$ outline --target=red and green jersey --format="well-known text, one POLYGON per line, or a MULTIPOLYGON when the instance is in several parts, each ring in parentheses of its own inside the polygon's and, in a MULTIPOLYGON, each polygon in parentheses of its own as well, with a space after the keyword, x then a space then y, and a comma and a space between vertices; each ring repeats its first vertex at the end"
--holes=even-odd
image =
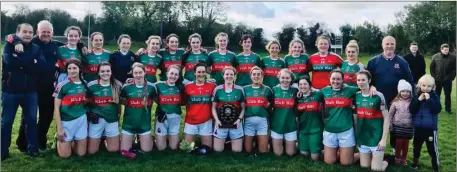
POLYGON ((215 79, 217 85, 220 85, 224 83, 223 75, 222 70, 227 66, 234 66, 235 62, 236 56, 233 52, 227 50, 225 53, 219 52, 219 50, 215 50, 209 53, 209 59, 208 63, 211 67, 211 78, 215 79))
POLYGON ((161 63, 160 68, 161 72, 159 76, 161 81, 166 81, 167 79, 166 72, 169 66, 174 65, 178 65, 176 66, 182 67, 182 57, 185 52, 186 51, 182 48, 178 48, 175 53, 171 54, 167 49, 161 49, 158 54, 162 56, 163 58, 162 65, 161 63))
POLYGON ((268 57, 264 57, 261 62, 261 66, 264 72, 263 84, 272 88, 279 84, 278 74, 280 70, 286 67, 285 64, 285 63, 282 59, 278 58, 279 59, 275 59, 268 57))
POLYGON ((307 65, 309 58, 310 57, 306 54, 301 54, 300 56, 296 57, 289 55, 285 56, 284 59, 286 67, 290 69, 294 74, 294 79, 293 83, 298 83, 299 79, 303 76, 305 76, 309 77, 309 75, 307 71, 307 65))
POLYGON ((181 99, 182 89, 182 85, 171 85, 165 81, 160 81, 155 84, 157 95, 157 101, 156 101, 158 105, 156 109, 156 113, 158 111, 164 112, 166 114, 178 114, 178 115, 182 114, 181 108, 181 104, 182 98, 181 99))
MULTIPOLYGON (((119 120, 118 117, 119 112, 118 111, 118 104, 115 103, 113 97, 113 93, 111 85, 101 85, 99 80, 95 80, 88 83, 88 87, 90 91, 91 95, 90 100, 91 98, 91 104, 90 108, 92 112, 98 115, 103 118, 109 123, 115 122, 119 120)), ((120 85, 122 84, 118 81, 115 81, 120 85)))
POLYGON ((250 77, 250 70, 255 66, 260 66, 260 56, 255 53, 246 54, 240 53, 240 54, 236 56, 236 60, 235 64, 237 72, 237 78, 235 84, 238 85, 243 86, 248 85, 252 83, 252 81, 250 77))
POLYGON ((364 65, 359 61, 356 62, 358 63, 353 64, 349 64, 348 60, 345 60, 342 65, 342 71, 344 75, 344 83, 345 83, 350 86, 357 86, 357 82, 356 73, 360 71, 365 69, 364 65))
POLYGON ((221 107, 223 105, 227 103, 233 105, 241 111, 241 102, 243 102, 245 101, 245 97, 243 92, 243 88, 242 87, 237 85, 233 85, 232 90, 230 93, 227 93, 226 90, 225 85, 219 85, 214 89, 212 98, 212 102, 216 102, 217 103, 217 107, 221 107))
POLYGON ((152 99, 156 96, 154 84, 149 82, 143 86, 137 86, 135 82, 126 82, 123 87, 121 93, 121 97, 125 99, 125 104, 123 122, 122 129, 127 131, 131 133, 143 133, 151 130, 151 115, 152 99))
POLYGON ((62 121, 70 121, 78 118, 83 115, 85 115, 87 111, 85 107, 86 99, 86 89, 82 82, 74 82, 70 79, 60 82, 57 86, 52 96, 61 100, 60 113, 62 121))
POLYGON ((66 45, 59 47, 57 53, 57 64, 56 64, 59 69, 60 73, 61 72, 67 71, 64 69, 66 62, 70 59, 76 59, 81 60, 82 56, 82 55, 79 50, 75 49, 71 49, 67 46, 66 45))
POLYGON ((189 81, 194 81, 195 79, 194 70, 194 66, 200 61, 202 61, 206 63, 207 65, 209 59, 208 54, 202 52, 197 54, 190 52, 188 55, 184 55, 185 59, 183 59, 184 63, 184 68, 185 72, 184 75, 184 79, 188 80, 189 81))
POLYGON ((137 61, 144 65, 146 70, 146 76, 145 76, 148 82, 154 83, 157 82, 157 72, 161 63, 163 59, 161 55, 157 54, 154 56, 150 56, 147 50, 142 55, 138 57, 137 61))
POLYGON ((296 116, 296 112, 295 105, 296 105, 295 98, 298 91, 296 88, 291 87, 286 90, 282 89, 279 85, 272 88, 274 99, 273 108, 274 108, 271 120, 271 130, 279 134, 284 134, 292 132, 297 130, 296 116))
POLYGON ((355 97, 357 117, 358 117, 357 122, 357 144, 372 147, 377 146, 382 137, 383 131, 383 126, 384 120, 383 116, 382 111, 387 109, 385 100, 383 94, 377 91, 377 95, 372 96, 368 95, 363 95, 359 90, 355 97))
POLYGON ((86 55, 88 56, 83 56, 82 59, 83 69, 84 67, 83 76, 84 80, 88 82, 99 79, 98 72, 97 74, 98 65, 103 62, 108 62, 110 58, 111 52, 107 51, 108 50, 103 50, 103 52, 99 54, 94 52, 94 50, 90 50, 92 51, 86 55))
POLYGON ((194 82, 185 85, 184 90, 183 99, 186 103, 186 115, 185 122, 191 124, 195 125, 203 123, 211 119, 211 113, 212 103, 211 98, 216 85, 212 83, 206 83, 202 85, 198 85, 194 82))
POLYGON ((273 102, 273 93, 270 87, 263 85, 259 87, 255 87, 251 85, 248 85, 243 87, 246 99, 245 104, 246 109, 245 110, 245 118, 253 116, 266 117, 270 116, 269 115, 267 108, 269 108, 269 103, 273 102))
POLYGON ((297 99, 297 110, 299 113, 299 131, 300 133, 311 134, 321 132, 323 131, 322 108, 324 100, 322 92, 318 90, 312 90, 309 95, 305 96, 303 96, 297 99))
POLYGON ((314 53, 316 54, 311 55, 308 63, 308 71, 312 71, 312 84, 313 88, 320 89, 321 89, 329 85, 329 74, 332 70, 342 66, 343 60, 340 56, 334 53, 329 52, 327 56, 323 57, 321 57, 319 53, 314 53))
POLYGON ((321 90, 323 92, 324 98, 325 113, 323 114, 326 116, 324 120, 325 126, 325 131, 333 133, 338 133, 346 131, 353 127, 353 111, 352 107, 353 103, 352 102, 355 95, 359 88, 349 86, 342 88, 338 90, 334 90, 331 86, 327 86, 321 90))

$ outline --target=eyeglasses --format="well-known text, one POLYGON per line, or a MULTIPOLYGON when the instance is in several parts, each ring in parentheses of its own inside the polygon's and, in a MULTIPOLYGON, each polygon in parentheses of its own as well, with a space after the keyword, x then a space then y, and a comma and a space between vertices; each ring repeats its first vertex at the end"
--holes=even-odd
POLYGON ((357 53, 354 51, 347 51, 347 53, 357 53))

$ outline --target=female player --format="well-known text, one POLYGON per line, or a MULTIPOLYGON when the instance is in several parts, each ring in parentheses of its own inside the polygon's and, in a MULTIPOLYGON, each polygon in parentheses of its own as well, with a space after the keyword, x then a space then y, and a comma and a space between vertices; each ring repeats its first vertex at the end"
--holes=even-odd
POLYGON ((104 42, 104 38, 102 33, 98 32, 95 32, 91 34, 90 38, 92 45, 93 48, 91 50, 87 55, 82 57, 82 64, 84 69, 83 72, 83 79, 87 82, 91 82, 91 81, 99 79, 98 68, 99 64, 109 61, 111 53, 103 48, 104 42))
POLYGON ((137 62, 132 65, 133 80, 127 80, 123 87, 121 91, 121 96, 125 101, 124 115, 122 127, 121 143, 120 147, 121 151, 121 155, 130 158, 134 158, 135 154, 129 151, 132 146, 133 136, 135 134, 139 135, 140 141, 141 151, 148 152, 152 150, 153 145, 151 133, 151 113, 152 101, 155 96, 155 89, 154 85, 146 80, 145 75, 146 70, 144 65, 137 62))
POLYGON ((162 57, 158 52, 160 48, 161 40, 159 36, 157 36, 153 35, 148 38, 148 40, 146 40, 147 50, 138 57, 137 61, 144 65, 146 70, 146 76, 145 76, 148 82, 155 83, 157 82, 157 76, 156 76, 158 69, 163 61, 162 57))
POLYGON ((183 66, 182 65, 182 57, 185 52, 186 51, 182 48, 178 48, 179 46, 179 37, 175 34, 171 34, 166 37, 165 42, 166 40, 166 48, 162 49, 160 49, 159 54, 163 57, 163 61, 160 67, 161 72, 159 76, 161 81, 165 81, 167 80, 166 76, 167 76, 166 72, 169 66, 173 65, 177 65, 179 67, 183 66))
POLYGON ((252 83, 252 81, 250 77, 250 73, 251 69, 255 66, 260 66, 260 56, 255 53, 251 50, 253 38, 251 35, 247 34, 242 36, 239 44, 243 47, 243 52, 236 56, 236 61, 235 65, 238 72, 237 77, 235 84, 238 85, 243 86, 248 85, 252 83))
POLYGON ((357 82, 356 73, 360 71, 365 69, 364 65, 358 60, 359 48, 357 44, 358 43, 348 43, 346 47, 346 52, 347 60, 344 61, 342 65, 342 69, 344 76, 344 83, 350 86, 357 86, 357 82))
POLYGON ((253 84, 243 87, 246 99, 245 101, 246 107, 244 129, 245 135, 245 139, 244 144, 246 152, 251 153, 252 151, 254 137, 258 136, 257 137, 256 145, 260 153, 268 153, 268 129, 269 127, 268 122, 270 105, 273 97, 273 93, 270 87, 266 86, 261 83, 263 78, 263 72, 260 67, 254 66, 250 72, 252 83, 253 84))
POLYGON ((57 127, 57 153, 62 158, 66 158, 70 157, 73 151, 79 156, 84 156, 86 153, 88 129, 87 128, 87 124, 86 107, 85 109, 87 85, 82 78, 82 66, 80 61, 76 59, 69 59, 65 64, 66 73, 68 74, 68 78, 60 82, 57 86, 53 95, 55 98, 55 107, 54 114, 57 127))
POLYGON ((279 41, 275 40, 271 40, 266 46, 266 50, 271 54, 267 57, 263 57, 261 63, 261 67, 265 73, 265 76, 263 80, 263 84, 271 88, 272 88, 279 84, 278 74, 281 69, 286 67, 284 61, 280 58, 279 54, 281 47, 279 41))
POLYGON ((217 49, 209 53, 209 59, 208 63, 211 67, 211 78, 215 80, 216 85, 220 85, 224 84, 223 72, 222 71, 228 66, 235 66, 236 55, 232 52, 228 50, 227 49, 228 42, 229 42, 227 34, 223 32, 219 32, 215 38, 216 48, 217 49))
POLYGON ((234 84, 234 81, 236 73, 236 69, 230 66, 227 66, 222 71, 224 80, 224 84, 216 87, 213 92, 212 102, 212 114, 215 121, 215 128, 213 133, 214 137, 214 145, 213 147, 215 151, 220 152, 224 150, 225 141, 228 135, 231 139, 231 145, 232 151, 237 152, 241 152, 243 143, 242 141, 243 133, 243 128, 241 122, 244 116, 245 112, 245 108, 243 88, 239 86, 234 84), (219 107, 225 104, 230 104, 234 106, 239 113, 238 119, 233 123, 234 128, 222 128, 221 122, 218 116, 219 107))
POLYGON ((106 62, 103 62, 97 66, 97 72, 100 79, 92 81, 88 83, 90 103, 89 113, 88 111, 89 127, 88 153, 93 154, 98 151, 102 135, 106 136, 106 147, 109 152, 115 152, 119 151, 119 129, 118 124, 121 108, 119 103, 120 101, 120 95, 122 84, 113 77, 110 64, 106 62))
POLYGON ((278 76, 280 84, 274 87, 273 88, 274 101, 273 106, 273 112, 271 120, 271 134, 273 145, 273 150, 276 156, 282 156, 284 149, 283 143, 285 139, 285 149, 287 155, 292 156, 296 153, 297 127, 297 123, 296 118, 297 116, 295 108, 296 103, 295 100, 298 90, 290 85, 294 79, 292 73, 289 69, 285 68, 280 70, 278 76))
POLYGON ((295 81, 294 79, 293 84, 293 86, 296 87, 298 86, 298 82, 302 76, 305 76, 309 78, 309 75, 307 71, 307 65, 309 58, 309 56, 305 53, 305 49, 303 41, 299 39, 295 39, 290 42, 289 47, 289 53, 284 58, 285 63, 286 67, 290 69, 294 74, 295 81))
POLYGON ((81 60, 82 56, 83 56, 81 51, 77 49, 77 45, 79 42, 82 35, 82 32, 80 28, 76 26, 70 26, 65 30, 64 34, 68 41, 66 45, 59 47, 57 51, 57 63, 56 65, 59 69, 59 74, 57 78, 57 83, 64 81, 68 78, 68 74, 66 72, 67 69, 65 67, 66 62, 70 59, 76 59, 81 60))
POLYGON ((343 60, 340 56, 334 53, 329 52, 330 38, 324 35, 321 35, 316 40, 316 46, 319 52, 311 55, 308 63, 308 71, 312 72, 312 86, 317 89, 321 89, 329 85, 330 83, 328 79, 329 74, 332 70, 342 66, 343 60))
POLYGON ((201 46, 202 40, 201 36, 197 33, 193 33, 195 34, 190 35, 188 39, 191 48, 183 55, 184 69, 185 70, 183 84, 187 84, 196 80, 196 76, 194 73, 194 67, 197 63, 202 62, 206 64, 207 64, 209 59, 208 55, 205 50, 203 52, 201 46))
POLYGON ((127 78, 131 77, 132 76, 128 74, 131 70, 131 68, 134 62, 135 62, 136 56, 131 50, 130 52, 131 42, 131 37, 125 34, 121 34, 123 35, 120 35, 117 42, 119 45, 119 50, 111 54, 110 59, 110 63, 112 66, 112 71, 114 78, 121 82, 123 84, 126 82, 127 78))

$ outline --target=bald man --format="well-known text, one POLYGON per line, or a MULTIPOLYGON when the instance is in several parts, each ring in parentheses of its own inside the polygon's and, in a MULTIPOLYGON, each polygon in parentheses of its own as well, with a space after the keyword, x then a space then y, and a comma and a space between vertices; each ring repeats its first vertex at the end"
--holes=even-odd
MULTIPOLYGON (((397 88, 399 80, 404 79, 410 83, 413 87, 414 92, 414 84, 413 77, 408 64, 406 60, 399 56, 395 54, 395 50, 396 42, 394 37, 390 36, 386 36, 382 41, 383 54, 382 53, 371 58, 368 63, 367 70, 371 73, 372 77, 371 83, 376 87, 376 89, 384 95, 388 109, 392 101, 398 93, 397 88)), ((395 137, 391 132, 390 143, 395 153, 395 137)))

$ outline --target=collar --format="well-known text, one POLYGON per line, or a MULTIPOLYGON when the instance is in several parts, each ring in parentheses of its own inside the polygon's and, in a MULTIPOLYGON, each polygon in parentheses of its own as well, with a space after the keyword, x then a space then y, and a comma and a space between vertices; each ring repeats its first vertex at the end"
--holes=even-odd
MULTIPOLYGON (((223 89, 226 90, 226 86, 227 85, 223 84, 223 89)), ((231 90, 232 89, 233 91, 235 84, 232 84, 231 90)))
POLYGON ((396 56, 396 54, 394 54, 390 57, 386 56, 383 52, 382 55, 385 59, 389 61, 393 60, 396 56))

